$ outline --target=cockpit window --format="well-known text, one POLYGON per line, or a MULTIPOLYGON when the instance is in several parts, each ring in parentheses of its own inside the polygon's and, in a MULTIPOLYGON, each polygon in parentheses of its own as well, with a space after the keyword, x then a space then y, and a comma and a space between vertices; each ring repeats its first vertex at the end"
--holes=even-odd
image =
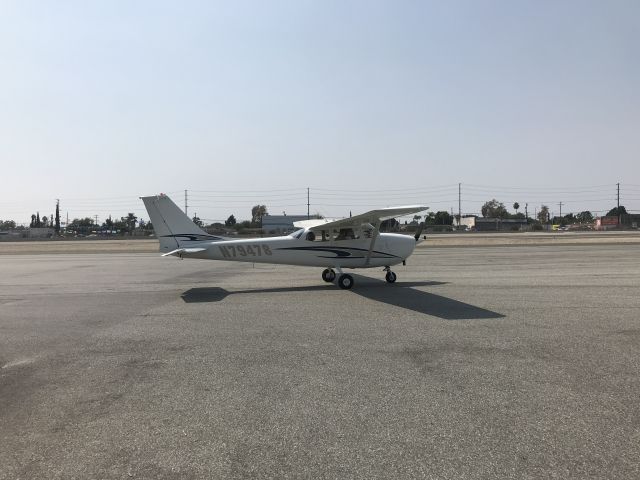
POLYGON ((337 233, 334 229, 334 238, 336 241, 357 239, 358 237, 355 233, 353 229, 354 228, 342 228, 337 233))

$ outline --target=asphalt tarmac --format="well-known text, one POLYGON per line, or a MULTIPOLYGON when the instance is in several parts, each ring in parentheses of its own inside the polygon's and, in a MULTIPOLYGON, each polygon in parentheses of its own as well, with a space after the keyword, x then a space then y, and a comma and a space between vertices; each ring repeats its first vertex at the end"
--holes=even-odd
POLYGON ((604 245, 419 248, 405 267, 397 266, 398 284, 386 285, 381 270, 358 271, 355 288, 348 292, 321 281, 320 269, 161 258, 155 254, 7 255, 0 257, 0 479, 365 478, 563 478, 640 478, 640 245, 604 245))

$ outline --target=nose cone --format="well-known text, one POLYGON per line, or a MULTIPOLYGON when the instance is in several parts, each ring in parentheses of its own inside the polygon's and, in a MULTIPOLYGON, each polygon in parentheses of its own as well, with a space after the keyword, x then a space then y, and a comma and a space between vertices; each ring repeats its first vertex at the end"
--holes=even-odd
POLYGON ((404 238, 402 244, 402 252, 403 250, 402 258, 405 259, 409 257, 413 252, 417 243, 414 237, 405 235, 403 235, 404 238))
POLYGON ((414 237, 406 235, 400 234, 386 234, 393 237, 389 238, 388 246, 392 248, 390 248, 390 253, 392 253, 403 260, 407 259, 413 252, 416 244, 414 237))

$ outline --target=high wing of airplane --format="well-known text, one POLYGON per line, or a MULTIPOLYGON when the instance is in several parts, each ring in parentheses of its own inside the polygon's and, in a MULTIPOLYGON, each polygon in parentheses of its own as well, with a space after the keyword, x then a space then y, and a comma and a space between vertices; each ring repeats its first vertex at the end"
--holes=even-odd
POLYGON ((265 238, 235 239, 207 234, 199 227, 165 194, 141 197, 160 243, 160 250, 164 256, 176 256, 182 258, 189 258, 323 267, 322 277, 327 283, 336 280, 341 289, 351 289, 355 281, 351 275, 344 273, 343 269, 384 267, 386 282, 393 283, 398 278, 390 267, 404 262, 412 253, 420 237, 421 229, 413 236, 379 232, 380 224, 385 220, 426 210, 425 206, 416 205, 378 209, 348 218, 335 220, 319 219, 301 221, 294 224, 299 229, 289 235, 265 238))

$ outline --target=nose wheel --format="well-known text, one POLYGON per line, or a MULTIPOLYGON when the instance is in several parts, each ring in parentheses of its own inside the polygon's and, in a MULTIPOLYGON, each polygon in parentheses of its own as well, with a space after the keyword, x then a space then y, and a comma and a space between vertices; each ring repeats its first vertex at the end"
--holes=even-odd
POLYGON ((390 267, 385 267, 384 271, 386 271, 385 279, 388 283, 392 283, 396 282, 397 278, 397 275, 393 272, 391 271, 390 267))

